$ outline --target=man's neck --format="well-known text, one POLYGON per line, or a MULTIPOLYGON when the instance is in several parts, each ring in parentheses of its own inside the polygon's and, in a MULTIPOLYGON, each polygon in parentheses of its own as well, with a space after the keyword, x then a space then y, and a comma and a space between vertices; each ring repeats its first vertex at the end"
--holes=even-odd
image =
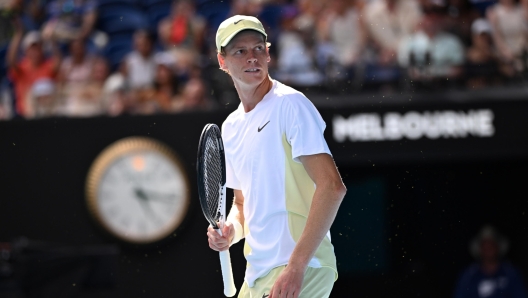
POLYGON ((239 84, 235 84, 236 89, 245 111, 247 113, 254 109, 255 107, 263 98, 270 90, 273 84, 269 76, 258 85, 256 86, 250 86, 246 87, 239 84))

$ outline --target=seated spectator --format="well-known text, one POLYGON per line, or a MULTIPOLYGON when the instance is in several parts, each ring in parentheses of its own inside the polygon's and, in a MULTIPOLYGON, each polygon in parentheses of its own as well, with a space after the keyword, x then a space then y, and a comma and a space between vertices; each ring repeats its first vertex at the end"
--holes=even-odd
POLYGON ((467 60, 466 65, 466 70, 465 74, 467 78, 466 83, 467 87, 473 89, 487 86, 495 83, 498 79, 498 58, 492 41, 491 32, 491 26, 487 20, 483 18, 474 21, 471 28, 472 34, 472 42, 470 47, 468 48, 466 56, 467 60))
POLYGON ((445 29, 446 31, 455 35, 467 46, 471 45, 472 38, 472 34, 471 27, 474 21, 479 18, 480 14, 475 8, 473 8, 469 0, 448 0, 447 13, 445 21, 446 24, 445 29))
POLYGON ((406 39, 401 44, 398 53, 398 59, 401 66, 405 67, 409 67, 409 74, 412 79, 425 81, 430 80, 440 79, 444 82, 448 78, 455 78, 461 75, 461 67, 464 62, 465 52, 463 44, 455 35, 442 31, 441 26, 441 16, 435 13, 431 13, 423 17, 420 28, 417 32, 406 39))
POLYGON ((106 113, 111 116, 116 116, 120 115, 124 113, 128 110, 128 106, 131 105, 128 95, 126 84, 126 80, 124 70, 124 64, 121 64, 118 70, 107 77, 104 83, 103 88, 103 95, 104 105, 106 108, 106 113))
POLYGON ((179 81, 175 74, 175 68, 176 64, 173 56, 168 53, 158 53, 155 59, 157 66, 154 87, 154 92, 150 100, 156 103, 160 110, 165 112, 171 110, 171 103, 179 91, 179 81))
POLYGON ((155 67, 155 72, 153 85, 148 88, 143 88, 129 94, 130 104, 127 108, 129 113, 146 115, 170 111, 171 102, 178 91, 178 80, 175 74, 175 64, 174 57, 170 54, 165 52, 155 54, 153 60, 155 67))
POLYGON ((362 57, 366 41, 366 35, 364 31, 363 25, 360 21, 361 9, 361 4, 360 0, 332 0, 330 7, 321 18, 322 20, 318 29, 318 34, 321 43, 331 46, 331 53, 329 53, 332 58, 344 72, 344 77, 348 79, 353 78, 354 74, 354 68, 358 63, 362 57))
POLYGON ((275 75, 278 79, 294 86, 313 86, 321 84, 323 80, 323 76, 315 64, 315 55, 316 49, 313 37, 314 26, 307 26, 300 22, 296 22, 297 11, 295 7, 290 6, 283 9, 282 24, 282 29, 278 39, 278 54, 277 71, 275 75))
POLYGON ((515 0, 500 0, 497 4, 489 8, 487 12, 487 17, 491 24, 493 29, 492 31, 494 42, 498 50, 499 56, 504 66, 508 76, 513 77, 516 73, 524 71, 526 67, 523 57, 528 50, 528 16, 528 1, 523 0, 521 4, 517 4, 515 0))
POLYGON ((417 26, 421 20, 421 13, 417 2, 413 0, 382 0, 369 2, 366 6, 364 13, 364 24, 373 43, 378 52, 379 62, 383 65, 390 64, 397 61, 397 54, 402 40, 414 33, 417 26))
POLYGON ((17 114, 23 117, 29 116, 26 103, 27 95, 33 85, 38 79, 47 78, 54 79, 58 71, 61 59, 59 51, 54 47, 55 50, 52 58, 46 58, 43 49, 42 41, 40 33, 35 31, 31 31, 26 34, 22 41, 23 31, 21 25, 17 25, 16 29, 8 49, 6 60, 9 71, 9 79, 13 82, 15 91, 15 104, 17 114), (17 58, 18 51, 21 43, 24 54, 20 62, 17 58))
POLYGON ((183 89, 181 94, 173 101, 172 108, 173 112, 196 111, 206 111, 211 110, 215 107, 212 101, 207 97, 205 85, 204 85, 203 81, 197 78, 193 78, 186 83, 183 89))
POLYGON ((86 79, 82 81, 70 81, 65 83, 62 87, 60 95, 62 102, 62 108, 64 115, 71 117, 88 117, 101 115, 106 113, 106 101, 104 97, 104 85, 109 73, 109 67, 105 59, 99 58, 93 58, 92 61, 91 71, 86 79))
POLYGON ((70 42, 69 49, 69 56, 65 57, 62 62, 59 71, 57 80, 61 84, 83 83, 89 80, 92 72, 92 68, 94 64, 94 56, 86 53, 85 41, 82 39, 77 39, 70 42))
POLYGON ((156 65, 154 59, 155 54, 153 46, 154 38, 153 34, 147 30, 141 29, 134 33, 133 40, 134 38, 134 50, 125 57, 123 62, 125 66, 123 70, 125 74, 127 87, 133 91, 139 89, 147 89, 153 87, 153 79, 155 75, 156 65))
POLYGON ((57 99, 57 95, 56 84, 52 80, 48 79, 40 79, 34 83, 28 95, 28 118, 36 119, 57 116, 62 114, 59 103, 57 99))
POLYGON ((43 35, 46 40, 51 39, 57 40, 62 43, 68 43, 73 40, 78 39, 86 40, 92 32, 97 18, 97 0, 53 0, 48 4, 47 11, 48 20, 43 27, 43 35))
POLYGON ((504 298, 508 297, 515 298, 527 298, 526 290, 522 278, 517 270, 508 262, 504 260, 506 254, 508 249, 508 241, 493 228, 489 226, 485 226, 470 244, 470 251, 477 263, 472 264, 463 272, 458 280, 454 295, 455 298, 504 298))

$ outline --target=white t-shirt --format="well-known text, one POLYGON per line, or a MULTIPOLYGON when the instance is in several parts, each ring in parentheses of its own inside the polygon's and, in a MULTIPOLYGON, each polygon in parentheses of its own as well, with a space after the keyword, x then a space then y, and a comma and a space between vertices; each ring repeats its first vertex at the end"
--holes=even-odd
POLYGON ((156 72, 156 66, 154 58, 154 54, 146 58, 141 55, 136 50, 126 56, 125 60, 128 70, 128 81, 129 87, 134 88, 147 88, 152 86, 153 84, 156 72))
MULTIPOLYGON (((306 172, 298 158, 303 155, 310 155, 330 152, 323 134, 326 125, 313 104, 301 93, 273 79, 273 87, 250 112, 245 113, 242 104, 222 124, 222 133, 226 155, 227 187, 242 191, 245 200, 243 209, 245 220, 244 228, 245 238, 244 254, 248 263, 245 279, 249 286, 253 286, 256 279, 267 274, 273 268, 287 264, 295 246, 304 228, 315 189, 315 185, 306 172)), ((334 252, 329 232, 307 266, 316 268, 329 267, 337 272, 334 252)))

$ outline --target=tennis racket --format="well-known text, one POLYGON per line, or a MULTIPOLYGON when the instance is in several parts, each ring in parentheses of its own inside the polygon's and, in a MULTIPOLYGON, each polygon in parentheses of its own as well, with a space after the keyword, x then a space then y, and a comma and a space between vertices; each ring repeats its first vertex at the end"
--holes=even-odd
MULTIPOLYGON (((221 230, 224 226, 226 213, 226 178, 225 159, 223 143, 221 136, 220 130, 216 124, 207 124, 204 128, 201 135, 198 149, 197 166, 198 190, 201 207, 205 217, 213 228, 222 236, 221 230)), ((224 292, 225 296, 230 297, 234 296, 236 292, 232 271, 229 251, 220 251, 220 259, 224 288, 224 292)))

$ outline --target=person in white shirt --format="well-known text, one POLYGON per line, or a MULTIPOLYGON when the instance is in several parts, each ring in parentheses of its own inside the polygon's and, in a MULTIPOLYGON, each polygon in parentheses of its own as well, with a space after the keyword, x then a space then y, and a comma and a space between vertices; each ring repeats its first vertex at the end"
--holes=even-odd
POLYGON ((337 275, 336 260, 330 240, 329 230, 346 191, 323 135, 325 124, 315 107, 302 93, 268 77, 269 52, 266 33, 260 21, 253 17, 237 15, 225 20, 217 30, 216 43, 220 68, 231 76, 241 101, 237 110, 230 114, 223 124, 222 129, 226 158, 227 187, 234 189, 235 198, 221 237, 211 226, 207 233, 210 247, 217 251, 227 250, 230 246, 245 237, 244 254, 248 263, 244 282, 238 297, 268 297, 272 298, 287 297, 319 298, 329 296, 337 275))

